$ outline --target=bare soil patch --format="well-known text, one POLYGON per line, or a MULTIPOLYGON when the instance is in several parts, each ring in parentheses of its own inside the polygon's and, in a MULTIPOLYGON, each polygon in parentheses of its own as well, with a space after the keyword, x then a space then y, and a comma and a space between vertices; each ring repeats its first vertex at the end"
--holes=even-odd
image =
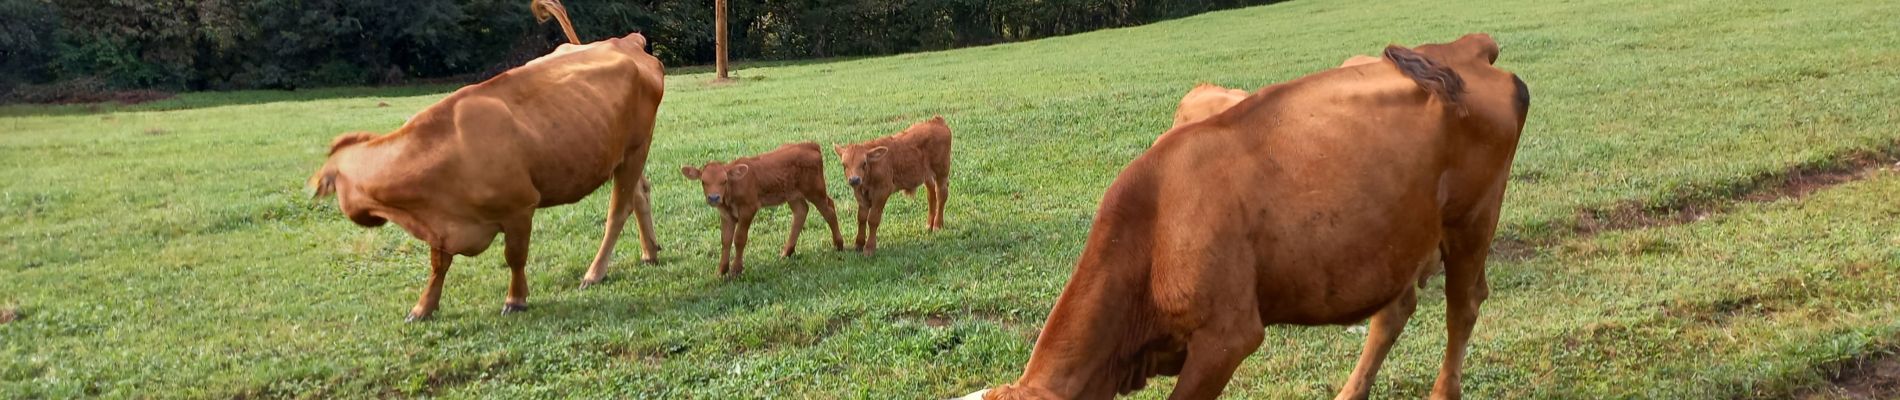
POLYGON ((1900 398, 1900 355, 1891 351, 1881 352, 1845 363, 1830 379, 1830 384, 1797 394, 1794 398, 1805 400, 1834 399, 1879 400, 1900 398))

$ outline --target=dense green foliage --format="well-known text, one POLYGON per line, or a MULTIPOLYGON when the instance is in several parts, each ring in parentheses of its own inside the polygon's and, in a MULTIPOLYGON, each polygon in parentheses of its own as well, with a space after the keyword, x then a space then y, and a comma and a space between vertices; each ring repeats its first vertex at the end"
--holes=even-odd
MULTIPOLYGON (((553 26, 535 27, 525 0, 75 0, 0 0, 0 87, 0 95, 12 84, 93 78, 116 88, 202 89, 277 88, 398 82, 412 79, 491 74, 548 51, 561 41, 553 26)), ((918 0, 898 1, 808 0, 737 0, 729 2, 734 59, 781 59, 898 53, 1014 41, 1136 24, 1269 0, 1202 0, 1155 2, 1128 0, 918 0)), ((712 0, 660 0, 648 1, 572 0, 565 3, 585 41, 640 31, 651 37, 655 54, 669 65, 704 64, 714 59, 712 0)))
MULTIPOLYGON (((398 228, 362 229, 343 218, 334 199, 311 201, 301 188, 339 132, 391 130, 455 86, 195 93, 132 106, 0 106, 0 314, 13 310, 19 319, 0 325, 0 398, 371 398, 939 399, 1016 378, 1080 253, 1103 190, 1166 128, 1179 97, 1199 81, 1249 89, 1311 73, 1392 43, 1442 42, 1472 31, 1492 32, 1504 50, 1497 64, 1525 78, 1535 98, 1507 195, 1500 236, 1550 238, 1553 244, 1492 259, 1491 293, 1473 338, 1465 384, 1472 399, 1770 399, 1825 382, 1830 365, 1900 346, 1900 173, 1887 171, 1799 198, 1744 204, 1681 225, 1610 231, 1587 237, 1564 234, 1580 212, 1625 204, 1666 205, 1684 198, 1729 198, 1758 177, 1896 143, 1900 121, 1900 2, 1881 0, 1449 0, 1396 4, 1382 0, 1290 2, 1055 38, 956 50, 747 69, 736 83, 710 85, 708 74, 670 75, 649 165, 663 265, 639 265, 633 231, 624 236, 608 282, 576 289, 599 242, 608 195, 537 211, 528 271, 530 311, 499 315, 508 278, 499 246, 478 257, 458 257, 433 322, 402 324, 428 273, 426 247, 398 228), (785 142, 842 143, 887 134, 940 113, 957 135, 945 231, 925 232, 922 199, 892 199, 876 258, 826 250, 824 224, 812 217, 795 258, 776 257, 790 218, 783 206, 760 213, 745 276, 726 283, 715 276, 719 218, 677 167, 765 151, 785 142)), ((1348 374, 1365 338, 1340 327, 1275 327, 1232 380, 1226 399, 1328 399, 1348 374)), ((1443 284, 1434 278, 1375 386, 1377 398, 1424 399, 1445 349, 1443 284)), ((835 156, 827 153, 826 174, 849 230, 854 207, 835 156)), ((1174 381, 1161 378, 1132 399, 1162 399, 1174 381)))

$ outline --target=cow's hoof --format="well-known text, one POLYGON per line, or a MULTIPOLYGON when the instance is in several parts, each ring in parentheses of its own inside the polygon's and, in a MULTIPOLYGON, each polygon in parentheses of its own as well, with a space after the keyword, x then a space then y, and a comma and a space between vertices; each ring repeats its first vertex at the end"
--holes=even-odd
POLYGON ((645 257, 641 259, 642 264, 653 265, 659 265, 660 261, 657 256, 649 258, 645 257))
POLYGON ((783 258, 788 258, 792 257, 795 253, 794 251, 788 250, 786 251, 782 251, 780 255, 783 258))
POLYGON ((407 315, 405 319, 405 323, 413 323, 426 321, 432 318, 432 315, 429 313, 420 313, 413 311, 407 315))
POLYGON ((527 305, 525 303, 504 303, 501 313, 504 315, 511 314, 519 312, 523 312, 527 310, 527 305))
POLYGON ((584 279, 579 286, 579 289, 586 289, 593 285, 598 284, 605 279, 584 279))

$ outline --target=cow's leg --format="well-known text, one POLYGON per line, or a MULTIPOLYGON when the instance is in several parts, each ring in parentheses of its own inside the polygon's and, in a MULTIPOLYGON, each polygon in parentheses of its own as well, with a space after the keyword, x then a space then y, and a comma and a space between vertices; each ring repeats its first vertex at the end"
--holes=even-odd
POLYGON ((429 319, 438 306, 442 285, 453 259, 453 254, 437 249, 431 249, 431 273, 428 283, 418 301, 409 314, 406 321, 412 322, 429 319))
POLYGON ((511 271, 511 278, 502 313, 506 314, 526 310, 527 304, 528 288, 525 272, 525 266, 528 260, 529 249, 532 227, 532 212, 528 216, 503 224, 503 232, 505 239, 505 259, 511 271))
POLYGON ((866 240, 868 232, 867 228, 870 210, 869 203, 865 196, 858 196, 856 200, 857 210, 855 218, 857 227, 854 243, 854 250, 862 251, 866 244, 866 240))
POLYGON ((1170 400, 1183 400, 1214 399, 1219 397, 1235 371, 1242 363, 1246 357, 1254 352, 1264 339, 1264 329, 1257 312, 1252 311, 1252 306, 1243 312, 1237 308, 1222 308, 1220 312, 1225 314, 1192 333, 1187 347, 1188 353, 1170 400))
POLYGON ((947 200, 949 193, 947 176, 940 176, 937 180, 938 185, 935 215, 935 222, 936 228, 940 230, 944 228, 944 215, 946 210, 947 200))
POLYGON ((1403 331, 1405 325, 1414 312, 1416 304, 1416 290, 1408 285, 1400 296, 1372 317, 1369 325, 1368 336, 1357 365, 1336 399, 1367 399, 1376 375, 1396 341, 1403 331))
POLYGON ((805 223, 808 211, 808 207, 805 201, 801 199, 793 199, 787 202, 787 207, 791 209, 792 215, 792 223, 787 243, 781 253, 782 257, 791 257, 795 252, 799 236, 805 223))
POLYGON ((872 200, 870 206, 866 213, 868 215, 866 224, 869 232, 862 253, 866 256, 870 256, 874 255, 877 245, 878 231, 884 211, 884 207, 889 198, 888 195, 883 197, 872 200))
POLYGON ((745 251, 749 235, 749 231, 757 211, 757 209, 739 211, 733 231, 733 246, 734 250, 732 267, 728 279, 735 278, 742 274, 744 267, 745 251))
POLYGON ((659 264, 657 253, 662 250, 657 240, 655 227, 652 219, 651 200, 651 186, 647 179, 639 169, 635 169, 636 173, 640 173, 638 191, 637 195, 633 199, 633 211, 638 221, 641 241, 641 262, 648 264, 659 264))
POLYGON ((940 183, 933 178, 926 180, 925 184, 927 195, 927 231, 934 231, 938 229, 938 223, 940 208, 939 202, 940 196, 940 183))
POLYGON ((1443 361, 1431 395, 1432 399, 1461 399, 1462 370, 1470 338, 1478 318, 1481 304, 1488 296, 1489 290, 1485 272, 1485 266, 1496 224, 1498 207, 1492 206, 1483 209, 1490 210, 1465 227, 1447 227, 1444 259, 1448 341, 1443 361))
POLYGON ((841 233, 839 227, 839 222, 835 213, 835 208, 832 200, 827 196, 820 196, 810 200, 818 210, 830 229, 831 237, 835 250, 844 250, 841 233))
POLYGON ((652 233, 647 187, 645 180, 638 167, 629 168, 627 164, 623 164, 615 173, 614 184, 610 199, 610 208, 601 245, 582 282, 582 288, 600 282, 605 276, 612 257, 612 253, 628 216, 636 211, 640 212, 638 217, 642 238, 642 260, 649 262, 657 262, 657 249, 652 233))
POLYGON ((736 219, 730 214, 722 210, 720 213, 721 219, 721 239, 720 258, 718 264, 718 274, 723 277, 728 274, 730 263, 730 257, 734 236, 734 232, 736 225, 736 219))

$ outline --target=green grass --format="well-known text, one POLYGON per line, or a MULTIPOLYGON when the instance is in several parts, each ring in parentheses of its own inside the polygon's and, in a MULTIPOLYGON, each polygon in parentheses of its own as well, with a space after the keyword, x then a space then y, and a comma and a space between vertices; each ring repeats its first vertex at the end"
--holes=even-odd
MULTIPOLYGON (((1175 100, 1198 81, 1251 88, 1303 75, 1391 43, 1447 41, 1469 31, 1490 31, 1505 48, 1499 64, 1529 81, 1535 100, 1505 209, 1503 236, 1560 235, 1582 210, 1730 196, 1758 176, 1896 142, 1900 123, 1900 3, 1876 1, 1456 1, 1399 5, 1372 1, 1301 1, 1033 42, 910 55, 747 69, 738 85, 709 85, 707 74, 670 75, 651 164, 664 265, 638 265, 634 240, 624 240, 609 283, 575 290, 600 234, 606 196, 540 212, 530 263, 530 313, 498 315, 507 278, 499 253, 458 260, 434 322, 401 324, 426 275, 424 247, 398 229, 362 230, 341 217, 332 201, 307 201, 300 187, 338 132, 392 129, 448 88, 186 95, 169 103, 89 111, 55 107, 0 107, 0 305, 17 311, 18 320, 0 326, 0 397, 444 396, 449 397, 940 398, 1015 378, 1083 243, 1095 205, 1113 175, 1168 125, 1175 100), (759 222, 746 275, 734 283, 716 279, 717 220, 676 166, 760 152, 787 141, 848 142, 886 134, 933 114, 945 115, 958 136, 946 232, 924 233, 923 201, 901 198, 892 205, 876 259, 826 251, 818 221, 793 260, 774 257, 789 216, 780 207, 759 222)), ((1819 382, 1829 364, 1900 344, 1900 224, 1900 174, 1885 173, 1802 199, 1751 205, 1693 224, 1568 239, 1527 259, 1492 263, 1493 296, 1478 327, 1465 385, 1474 398, 1772 398, 1819 382)), ((1363 339, 1338 327, 1274 328, 1228 389, 1232 398, 1326 398, 1343 381, 1363 339)), ((1443 298, 1430 289, 1375 389, 1383 398, 1416 398, 1428 391, 1442 350, 1443 298)), ((835 199, 851 202, 835 166, 828 171, 835 199)))

